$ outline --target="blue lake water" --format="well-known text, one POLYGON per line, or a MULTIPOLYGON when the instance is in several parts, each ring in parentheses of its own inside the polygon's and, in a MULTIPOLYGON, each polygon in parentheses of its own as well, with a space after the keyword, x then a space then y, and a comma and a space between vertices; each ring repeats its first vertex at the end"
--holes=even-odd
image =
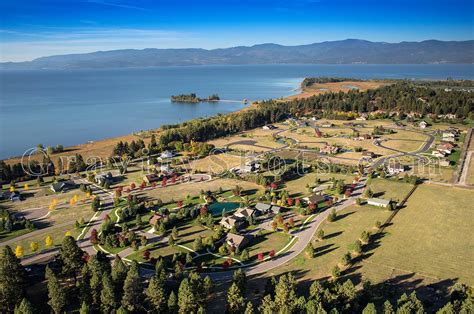
POLYGON ((309 76, 332 76, 365 78, 445 79, 449 77, 464 79, 474 79, 474 65, 240 65, 236 66, 203 66, 100 70, 72 70, 0 71, 0 159, 23 154, 24 150, 40 143, 46 146, 60 144, 67 146, 159 127, 164 124, 173 124, 194 118, 235 111, 245 107, 244 103, 234 102, 205 103, 193 104, 170 103, 170 95, 195 92, 203 98, 216 92, 222 99, 239 100, 255 100, 281 97, 295 93, 302 79, 309 76))

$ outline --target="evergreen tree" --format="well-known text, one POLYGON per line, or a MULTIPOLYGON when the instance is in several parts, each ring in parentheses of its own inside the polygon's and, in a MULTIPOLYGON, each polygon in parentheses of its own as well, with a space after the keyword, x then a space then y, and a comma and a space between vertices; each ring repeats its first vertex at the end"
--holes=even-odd
POLYGON ((177 303, 177 299, 176 295, 174 291, 171 291, 170 295, 169 296, 167 304, 169 313, 176 313, 177 311, 177 307, 178 307, 177 303))
POLYGON ((119 255, 116 255, 113 265, 111 273, 112 279, 115 287, 116 295, 120 298, 121 298, 123 290, 123 286, 126 276, 127 276, 128 268, 120 257, 119 255))
POLYGON ((51 269, 48 266, 46 269, 46 276, 45 276, 48 281, 47 286, 48 292, 48 296, 49 300, 48 303, 51 307, 54 313, 58 314, 62 312, 67 303, 66 298, 66 294, 64 288, 62 288, 57 277, 51 269))
POLYGON ((390 302, 391 301, 386 300, 383 305, 383 308, 382 313, 385 314, 393 314, 395 313, 392 305, 390 302))
POLYGON ((92 312, 90 308, 90 307, 87 302, 82 302, 82 304, 80 310, 80 314, 90 314, 92 312))
POLYGON ((203 281, 203 287, 206 296, 210 295, 213 291, 214 287, 214 285, 210 277, 208 276, 206 276, 203 281))
POLYGON ((36 313, 34 308, 32 304, 25 298, 23 298, 20 304, 16 306, 14 310, 14 314, 32 314, 36 313))
POLYGON ((291 273, 281 275, 275 288, 275 307, 281 311, 288 313, 291 313, 297 310, 298 305, 297 304, 296 283, 294 278, 291 273))
POLYGON ((72 236, 66 236, 63 240, 60 251, 61 260, 63 261, 63 273, 66 275, 73 275, 76 281, 76 272, 80 271, 82 267, 83 263, 82 258, 84 253, 78 246, 75 240, 72 236))
POLYGON ((197 307, 197 301, 189 284, 189 283, 188 279, 183 279, 179 287, 178 296, 178 303, 179 313, 182 314, 187 314, 196 311, 197 307))
POLYGON ((245 309, 244 314, 254 314, 254 309, 253 305, 249 300, 249 303, 248 301, 245 309))
POLYGON ((244 298, 241 290, 235 282, 234 282, 229 289, 227 293, 227 308, 226 312, 231 314, 236 313, 242 313, 244 310, 246 305, 245 304, 245 300, 244 298))
POLYGON ((117 308, 118 304, 115 293, 114 288, 114 286, 111 277, 109 273, 104 273, 104 274, 102 278, 102 288, 100 296, 101 304, 100 309, 101 307, 102 312, 106 313, 110 313, 117 308))
POLYGON ((368 303, 370 304, 366 304, 368 305, 363 309, 362 314, 377 314, 376 308, 374 304, 372 303, 368 303))
POLYGON ((141 278, 139 274, 139 267, 137 262, 133 261, 127 274, 126 278, 124 282, 124 289, 123 287, 124 293, 122 299, 122 306, 127 310, 131 312, 136 311, 142 307, 142 287, 141 278))
POLYGON ((245 272, 241 269, 240 268, 233 272, 233 283, 235 283, 240 290, 242 294, 243 295, 244 295, 246 290, 247 280, 245 272))
POLYGON ((151 305, 152 312, 160 313, 164 311, 166 302, 166 298, 162 280, 156 275, 150 279, 149 284, 145 292, 147 299, 151 305))
POLYGON ((0 255, 0 312, 11 312, 18 303, 22 300, 24 293, 24 284, 26 275, 24 269, 19 260, 15 255, 10 247, 7 244, 3 249, 0 255))

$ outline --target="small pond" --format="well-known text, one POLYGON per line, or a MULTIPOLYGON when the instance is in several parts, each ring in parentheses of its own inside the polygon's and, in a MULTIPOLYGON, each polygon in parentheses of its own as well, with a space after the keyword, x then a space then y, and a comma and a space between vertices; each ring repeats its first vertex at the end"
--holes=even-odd
POLYGON ((210 213, 214 216, 218 216, 222 214, 222 212, 227 213, 235 211, 236 209, 240 207, 240 203, 236 202, 218 202, 208 205, 208 209, 210 213))

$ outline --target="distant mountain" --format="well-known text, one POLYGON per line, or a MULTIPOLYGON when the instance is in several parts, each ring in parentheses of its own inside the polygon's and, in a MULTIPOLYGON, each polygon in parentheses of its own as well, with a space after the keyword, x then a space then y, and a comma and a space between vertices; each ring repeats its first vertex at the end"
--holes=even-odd
POLYGON ((430 40, 419 42, 407 42, 395 43, 375 42, 353 39, 326 42, 295 46, 286 46, 274 44, 265 44, 208 50, 204 49, 157 49, 151 48, 140 50, 131 49, 123 50, 104 51, 82 54, 59 55, 39 58, 32 61, 15 63, 9 62, 0 64, 2 68, 13 69, 63 69, 86 68, 113 68, 185 65, 234 64, 349 64, 359 63, 382 64, 421 64, 444 63, 474 63, 474 40, 466 41, 444 41, 430 40))

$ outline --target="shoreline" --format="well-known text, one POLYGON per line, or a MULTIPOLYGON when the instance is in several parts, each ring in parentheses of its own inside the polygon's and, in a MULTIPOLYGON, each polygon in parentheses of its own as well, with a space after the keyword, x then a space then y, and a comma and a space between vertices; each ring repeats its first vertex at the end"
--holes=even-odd
MULTIPOLYGON (((76 154, 81 154, 85 160, 89 157, 93 157, 108 158, 113 148, 118 142, 123 141, 122 142, 142 139, 147 145, 151 139, 151 135, 154 134, 158 141, 161 128, 161 126, 156 128, 147 130, 142 130, 128 134, 126 134, 93 140, 86 143, 81 143, 65 146, 63 152, 50 155, 51 159, 53 162, 62 157, 72 156, 76 154), (136 135, 141 132, 150 134, 149 136, 143 137, 136 135)), ((285 97, 274 98, 275 100, 288 101, 305 98, 328 92, 334 92, 330 89, 324 91, 308 92, 302 85, 305 79, 304 77, 299 83, 296 88, 291 91, 295 92, 285 97)), ((243 108, 227 113, 229 115, 235 114, 256 108, 261 100, 249 100, 245 103, 242 101, 227 100, 222 100, 212 102, 241 102, 244 106, 243 108)), ((24 155, 18 155, 12 157, 1 159, 7 164, 21 163, 24 155)), ((362 82, 350 81, 337 82, 336 84, 355 84, 363 82, 369 82, 372 80, 360 81, 362 82)), ((30 156, 32 160, 37 160, 43 155, 34 154, 30 156)), ((204 117, 194 118, 195 119, 206 119, 205 115, 204 117)), ((194 119, 189 119, 183 122, 189 121, 194 119)), ((326 84, 330 83, 322 83, 326 84)))

